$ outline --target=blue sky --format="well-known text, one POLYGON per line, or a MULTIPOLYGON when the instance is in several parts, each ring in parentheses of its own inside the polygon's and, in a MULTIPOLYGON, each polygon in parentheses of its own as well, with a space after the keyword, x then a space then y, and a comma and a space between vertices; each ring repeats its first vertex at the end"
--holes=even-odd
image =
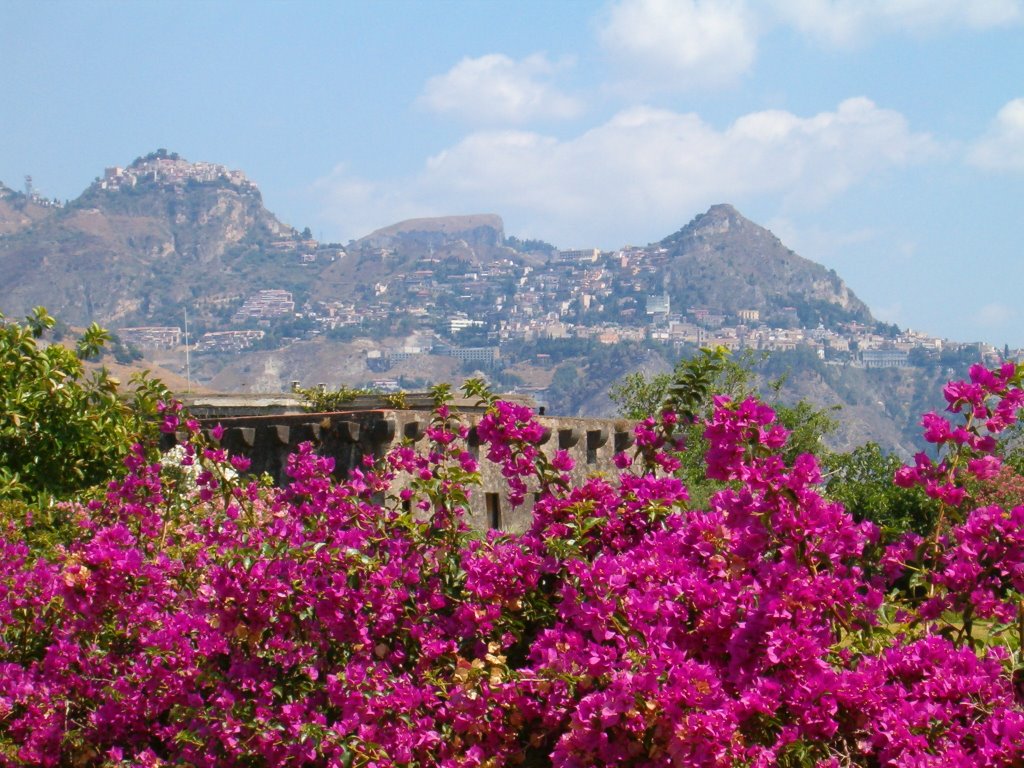
POLYGON ((716 202, 729 202, 802 255, 835 269, 880 318, 952 339, 1024 344, 1024 0, 666 0, 466 2, 54 2, 0 0, 0 180, 17 188, 30 173, 40 194, 73 199, 107 166, 124 164, 159 147, 244 170, 261 188, 267 206, 289 223, 342 242, 407 217, 466 213, 499 213, 509 234, 542 238, 565 248, 641 244, 661 239, 716 202))

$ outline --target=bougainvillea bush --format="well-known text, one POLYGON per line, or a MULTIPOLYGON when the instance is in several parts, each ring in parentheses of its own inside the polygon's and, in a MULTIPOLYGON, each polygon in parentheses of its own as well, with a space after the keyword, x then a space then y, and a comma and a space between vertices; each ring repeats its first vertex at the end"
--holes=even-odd
POLYGON ((542 452, 544 429, 526 408, 487 397, 488 410, 476 428, 486 460, 499 463, 513 501, 537 494, 531 528, 521 535, 472 533, 466 525, 467 501, 479 478, 477 460, 466 448, 467 426, 440 403, 423 449, 406 444, 340 482, 331 479, 332 462, 305 446, 288 461, 289 484, 279 490, 242 482, 246 459, 227 455, 173 404, 164 410, 164 430, 188 432, 177 472, 134 451, 104 499, 69 507, 78 531, 69 542, 37 557, 11 525, 0 538, 0 764, 7 766, 828 766, 1024 766, 1024 600, 1024 507, 975 506, 971 490, 1000 473, 994 435, 1013 422, 1024 399, 1021 370, 1010 364, 994 370, 972 367, 969 380, 947 386, 948 413, 923 418, 933 451, 897 473, 896 483, 919 486, 942 506, 932 530, 888 540, 823 496, 816 457, 781 458, 788 434, 759 401, 718 398, 705 426, 707 475, 723 485, 704 508, 693 508, 678 476, 683 416, 669 409, 637 424, 635 447, 616 457, 617 476, 596 476, 574 488, 567 454, 542 452))

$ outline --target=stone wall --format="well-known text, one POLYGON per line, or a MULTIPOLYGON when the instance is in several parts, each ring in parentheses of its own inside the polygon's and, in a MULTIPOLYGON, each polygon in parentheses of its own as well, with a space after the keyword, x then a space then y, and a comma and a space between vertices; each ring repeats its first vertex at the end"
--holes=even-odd
MULTIPOLYGON (((311 441, 319 454, 334 457, 336 477, 342 479, 368 455, 379 458, 405 439, 418 448, 425 447, 431 414, 428 410, 399 410, 379 408, 330 413, 296 413, 230 416, 221 418, 199 415, 204 428, 210 429, 218 423, 226 429, 221 444, 230 451, 251 458, 251 473, 268 473, 278 484, 288 481, 285 472, 287 458, 302 442, 311 441)), ((633 445, 632 423, 624 420, 537 417, 546 432, 542 449, 551 456, 556 450, 565 449, 576 463, 571 475, 575 485, 596 474, 615 474, 611 456, 633 445)), ((475 427, 482 415, 481 409, 461 410, 464 423, 470 427, 465 447, 479 461, 483 485, 472 492, 470 525, 482 531, 493 527, 520 533, 529 526, 533 498, 529 493, 525 504, 515 508, 509 505, 507 489, 499 467, 486 459, 486 450, 477 442, 475 427)))

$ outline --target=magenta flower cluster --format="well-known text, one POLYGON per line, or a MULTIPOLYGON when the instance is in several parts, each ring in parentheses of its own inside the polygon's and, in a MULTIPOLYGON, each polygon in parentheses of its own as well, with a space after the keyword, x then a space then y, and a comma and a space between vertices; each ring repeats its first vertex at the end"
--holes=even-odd
POLYGON ((337 482, 331 461, 306 446, 289 459, 287 488, 268 489, 236 480, 246 462, 223 451, 173 405, 164 410, 164 429, 190 433, 181 462, 192 481, 135 451, 103 501, 75 506, 80 532, 68 545, 34 555, 16 528, 0 531, 0 766, 604 766, 1019 766, 1024 764, 1024 701, 1021 662, 1024 622, 1024 508, 968 507, 967 477, 985 479, 996 460, 994 434, 1013 422, 1023 401, 1017 368, 972 368, 970 381, 949 384, 945 392, 957 424, 931 413, 924 426, 941 453, 901 471, 896 482, 921 484, 949 510, 932 535, 889 541, 822 495, 816 457, 780 458, 787 435, 767 405, 719 398, 705 428, 708 476, 726 484, 703 509, 692 508, 678 469, 677 417, 665 412, 638 424, 633 451, 615 457, 620 473, 570 483, 571 457, 544 452, 545 430, 522 405, 494 401, 473 435, 446 405, 436 411, 424 449, 404 445, 337 482), (481 475, 473 441, 501 468, 512 503, 535 498, 532 526, 522 535, 470 532, 465 517, 481 475))
POLYGON ((938 462, 922 452, 915 456, 915 466, 905 467, 896 474, 895 482, 902 487, 922 486, 928 495, 954 507, 964 501, 966 491, 960 479, 965 472, 985 481, 998 475, 1002 462, 994 453, 996 446, 995 436, 1015 422, 1017 412, 1024 404, 1024 392, 1020 385, 1020 375, 1014 363, 1006 363, 992 371, 977 363, 969 370, 970 380, 951 382, 944 388, 943 394, 948 404, 947 412, 964 415, 963 425, 954 425, 950 419, 933 412, 922 416, 925 440, 946 453, 938 462))

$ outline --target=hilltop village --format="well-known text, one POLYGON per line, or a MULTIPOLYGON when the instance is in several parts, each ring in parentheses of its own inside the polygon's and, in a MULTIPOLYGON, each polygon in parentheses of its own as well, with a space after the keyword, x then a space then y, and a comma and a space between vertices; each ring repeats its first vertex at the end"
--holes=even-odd
MULTIPOLYGON (((532 252, 531 263, 515 254, 483 264, 426 256, 393 270, 386 267, 397 254, 387 248, 322 246, 306 240, 294 255, 294 268, 300 270, 322 259, 356 259, 363 265, 375 264, 386 277, 362 287, 362 296, 348 300, 297 302, 291 292, 271 287, 237 299, 225 328, 210 329, 190 340, 196 353, 226 354, 249 348, 276 331, 280 342, 326 334, 334 338, 403 338, 405 343, 379 346, 366 352, 371 368, 384 372, 401 359, 430 354, 451 355, 485 370, 499 365, 510 344, 548 340, 589 340, 608 345, 627 342, 684 348, 705 347, 775 351, 806 349, 825 362, 869 368, 905 367, 957 349, 994 357, 1006 352, 986 344, 962 344, 882 323, 847 320, 831 323, 812 316, 808 306, 783 306, 767 311, 748 307, 729 312, 714 306, 676 306, 662 284, 669 250, 658 245, 603 252, 596 248, 532 252)), ((118 328, 121 340, 135 346, 173 348, 185 343, 182 326, 151 326, 118 328)))
POLYGON ((182 187, 188 183, 199 184, 225 183, 236 187, 256 189, 256 184, 247 178, 241 170, 232 170, 220 164, 208 162, 188 162, 175 153, 167 153, 164 149, 138 159, 128 167, 115 166, 106 168, 103 177, 94 180, 94 186, 100 190, 115 191, 135 188, 138 184, 148 182, 182 187))

